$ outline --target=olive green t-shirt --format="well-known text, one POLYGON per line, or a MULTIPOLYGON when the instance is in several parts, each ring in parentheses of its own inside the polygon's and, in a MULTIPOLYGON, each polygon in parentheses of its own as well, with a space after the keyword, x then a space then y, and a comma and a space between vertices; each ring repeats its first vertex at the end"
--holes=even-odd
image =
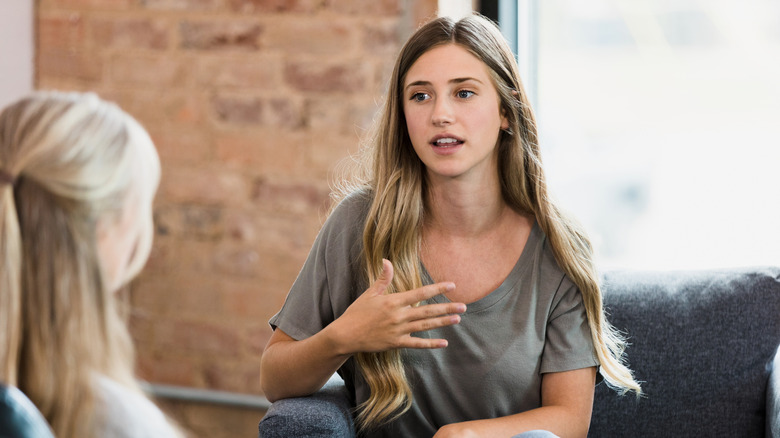
MULTIPOLYGON (((379 437, 430 437, 442 426, 453 422, 500 417, 540 407, 542 374, 599 366, 579 289, 559 270, 542 230, 535 224, 520 257, 512 271, 498 288, 485 297, 468 305, 460 324, 414 334, 415 336, 448 339, 448 348, 428 350, 405 349, 402 353, 405 369, 414 399, 412 408, 396 420, 369 435, 379 437)), ((340 316, 355 299, 368 288, 361 262, 362 232, 370 201, 370 193, 358 192, 348 197, 333 211, 320 232, 307 259, 280 312, 270 319, 270 324, 298 340, 312 336, 340 316)), ((357 404, 369 397, 369 389, 352 358, 338 370, 357 404)), ((434 282, 423 268, 423 284, 434 282)), ((428 301, 445 303, 447 298, 440 295, 428 301)))

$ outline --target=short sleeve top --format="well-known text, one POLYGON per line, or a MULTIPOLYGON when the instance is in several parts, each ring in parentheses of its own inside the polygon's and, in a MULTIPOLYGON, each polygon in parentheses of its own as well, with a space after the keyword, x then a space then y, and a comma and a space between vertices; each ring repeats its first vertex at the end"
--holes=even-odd
MULTIPOLYGON (((396 420, 372 432, 369 436, 386 437, 411 436, 433 436, 441 426, 455 422, 506 416, 541 406, 541 374, 599 366, 579 290, 557 266, 543 231, 535 224, 520 257, 509 275, 498 288, 480 300, 469 304, 458 325, 412 334, 421 337, 448 339, 448 348, 428 350, 406 349, 401 352, 405 370, 414 398, 413 407, 396 420)), ((362 267, 362 232, 370 202, 370 193, 360 192, 347 197, 333 212, 324 225, 280 312, 271 319, 270 324, 298 340, 312 336, 341 315, 346 309, 368 286, 362 267)), ((353 359, 349 359, 338 371, 358 405, 369 397, 370 391, 353 359)), ((432 280, 423 266, 423 284, 433 284, 432 280)), ((448 302, 441 294, 428 302, 448 302)))

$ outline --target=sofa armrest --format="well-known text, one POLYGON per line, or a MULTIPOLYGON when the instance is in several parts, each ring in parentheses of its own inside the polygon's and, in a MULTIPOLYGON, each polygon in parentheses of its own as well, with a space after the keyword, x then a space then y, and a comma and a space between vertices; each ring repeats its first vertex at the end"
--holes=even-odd
POLYGON ((335 374, 322 389, 310 396, 285 399, 273 403, 259 424, 259 438, 286 438, 291 437, 312 438, 316 437, 343 438, 355 438, 355 429, 352 414, 352 408, 349 396, 343 381, 335 374))
POLYGON ((765 437, 780 438, 780 349, 778 349, 772 364, 772 368, 769 379, 767 389, 766 418, 766 430, 765 437))

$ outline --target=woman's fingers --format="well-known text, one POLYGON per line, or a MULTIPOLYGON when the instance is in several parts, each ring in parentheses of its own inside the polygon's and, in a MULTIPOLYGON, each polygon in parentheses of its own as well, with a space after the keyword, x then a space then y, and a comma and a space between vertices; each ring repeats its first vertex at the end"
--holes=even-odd
POLYGON ((435 296, 447 293, 453 291, 455 288, 455 284, 451 282, 443 282, 425 286, 420 288, 396 294, 397 299, 399 299, 402 305, 410 306, 419 302, 425 301, 435 296))
POLYGON ((408 320, 411 321, 420 319, 431 318, 444 315, 457 314, 464 313, 466 310, 466 305, 462 303, 443 303, 439 304, 433 304, 423 305, 408 309, 408 320))
POLYGON ((404 341, 401 346, 401 348, 426 349, 432 349, 445 348, 448 344, 447 340, 443 339, 433 339, 421 338, 412 336, 408 336, 404 341))
POLYGON ((461 320, 460 315, 448 315, 440 317, 423 319, 412 322, 407 326, 411 333, 422 332, 434 329, 458 324, 461 320))

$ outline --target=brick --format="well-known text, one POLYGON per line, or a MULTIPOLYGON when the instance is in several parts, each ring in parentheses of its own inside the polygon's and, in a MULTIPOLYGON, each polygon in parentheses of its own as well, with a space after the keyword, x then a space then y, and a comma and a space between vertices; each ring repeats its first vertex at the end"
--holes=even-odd
POLYGON ((151 250, 150 255, 142 272, 141 277, 153 275, 165 275, 171 272, 173 268, 176 264, 178 249, 175 241, 169 237, 167 233, 161 233, 160 224, 157 219, 157 214, 155 211, 155 234, 151 250))
POLYGON ((330 133, 334 132, 347 136, 363 135, 370 127, 373 119, 378 109, 376 103, 372 100, 346 99, 339 99, 334 102, 333 98, 313 96, 306 99, 304 106, 304 118, 307 129, 314 132, 330 133))
POLYGON ((275 127, 279 127, 294 130, 303 127, 303 114, 302 103, 288 98, 271 97, 265 101, 266 110, 264 114, 263 122, 266 126, 275 127))
POLYGON ((201 11, 210 11, 219 9, 223 6, 224 0, 141 0, 140 5, 145 8, 159 10, 201 11))
POLYGON ((402 42, 400 37, 397 18, 390 20, 374 20, 362 26, 362 42, 366 53, 377 54, 395 55, 400 49, 402 42))
POLYGON ((286 54, 293 53, 297 55, 303 54, 320 55, 343 55, 353 47, 357 45, 357 35, 351 24, 338 21, 322 20, 321 18, 311 19, 277 20, 267 25, 263 36, 264 50, 275 50, 286 54))
POLYGON ((182 48, 186 49, 209 50, 232 50, 253 51, 260 48, 260 37, 263 28, 256 22, 224 21, 220 22, 182 22, 179 28, 182 48))
POLYGON ((176 276, 178 278, 203 275, 212 276, 215 271, 213 261, 213 253, 216 242, 185 239, 179 239, 178 244, 179 256, 174 267, 173 266, 171 277, 176 276))
POLYGON ((109 66, 111 79, 116 83, 123 86, 132 85, 138 85, 153 88, 167 88, 185 82, 186 68, 181 62, 166 55, 136 55, 120 54, 112 58, 109 66))
POLYGON ((99 47, 138 49, 138 48, 162 50, 168 48, 170 39, 168 29, 169 25, 166 21, 145 19, 99 19, 92 22, 92 38, 99 47))
POLYGON ((227 316, 223 310, 221 282, 210 273, 203 271, 201 272, 173 272, 165 276, 153 276, 142 274, 133 289, 133 306, 142 309, 150 315, 158 316, 167 315, 174 315, 178 318, 186 317, 201 318, 205 315, 218 318, 227 316), (186 293, 171 293, 176 290, 186 291, 186 293))
POLYGON ((253 218, 253 213, 242 209, 226 209, 225 214, 225 234, 227 238, 234 240, 245 242, 252 242, 256 241, 256 234, 253 218))
POLYGON ((397 15, 401 13, 401 0, 376 0, 372 1, 335 1, 331 3, 330 7, 334 12, 342 14, 349 14, 370 15, 374 16, 378 15, 382 16, 397 15))
POLYGON ((192 204, 186 205, 166 204, 156 208, 154 218, 158 233, 168 236, 180 237, 198 240, 218 240, 224 235, 224 226, 222 218, 222 208, 192 204))
POLYGON ((105 10, 114 11, 129 10, 137 0, 39 0, 38 8, 39 7, 41 11, 51 7, 87 10, 105 10))
POLYGON ((267 58, 227 57, 214 57, 204 59, 200 57, 196 82, 207 87, 218 87, 219 89, 234 88, 277 89, 281 80, 277 78, 279 69, 277 60, 267 58))
POLYGON ((153 383, 192 387, 197 385, 197 373, 193 363, 190 361, 162 354, 137 354, 137 371, 139 378, 153 383))
POLYGON ((237 96, 224 94, 218 94, 212 100, 212 105, 218 121, 239 125, 251 125, 277 127, 293 129, 297 129, 303 127, 302 104, 288 98, 270 97, 237 96))
POLYGON ((231 10, 244 14, 259 13, 306 13, 310 14, 316 12, 325 8, 326 0, 228 0, 228 4, 231 10))
POLYGON ((159 155, 164 167, 168 165, 187 164, 204 162, 210 160, 212 153, 212 142, 210 137, 205 129, 190 129, 186 130, 170 128, 164 129, 149 129, 150 135, 157 149, 159 155))
POLYGON ((295 215, 300 214, 307 214, 314 211, 318 211, 329 204, 329 191, 311 183, 295 182, 286 183, 273 181, 261 177, 254 179, 251 196, 253 202, 271 210, 295 215))
POLYGON ((336 63, 310 62, 290 62, 285 67, 285 82, 299 91, 310 92, 329 92, 358 93, 366 90, 366 68, 364 64, 359 62, 349 63, 336 63))
POLYGON ((187 90, 167 90, 163 93, 158 90, 153 90, 146 87, 136 87, 121 89, 111 89, 101 94, 106 98, 115 102, 141 122, 147 129, 157 131, 162 128, 169 129, 173 128, 203 129, 204 112, 200 96, 187 90))
MULTIPOLYGON (((189 92, 185 92, 181 94, 174 94, 166 93, 161 100, 158 96, 157 103, 150 106, 154 109, 162 104, 161 112, 158 116, 158 120, 164 120, 176 124, 201 127, 201 123, 204 118, 204 112, 202 103, 198 96, 189 92)), ((148 105, 147 110, 151 109, 148 105)))
POLYGON ((65 78, 96 82, 100 80, 102 76, 102 60, 91 55, 80 52, 48 49, 38 51, 37 58, 37 74, 40 76, 49 76, 59 78, 65 78))
MULTIPOLYGON (((320 177, 341 177, 340 173, 349 169, 345 167, 349 165, 348 159, 350 155, 358 154, 360 142, 357 134, 349 135, 340 135, 314 131, 309 134, 312 138, 318 139, 316 143, 318 147, 310 147, 307 156, 308 157, 307 166, 320 177)), ((314 139, 306 142, 308 144, 314 144, 314 139)))
POLYGON ((37 35, 39 50, 49 50, 54 49, 61 50, 74 51, 83 48, 85 41, 85 30, 84 21, 81 14, 77 12, 66 14, 39 14, 37 23, 38 27, 37 35))
POLYGON ((259 286, 257 280, 235 279, 227 279, 224 281, 220 282, 221 291, 224 302, 224 312, 232 317, 252 321, 256 321, 261 320, 265 321, 278 311, 274 302, 269 302, 268 297, 259 290, 259 286))
POLYGON ((215 272, 229 276, 246 277, 257 277, 262 267, 260 263, 260 256, 255 248, 239 242, 235 243, 231 242, 223 242, 213 249, 212 261, 215 272))
POLYGON ((212 100, 212 107, 219 121, 233 124, 244 125, 260 125, 263 120, 264 103, 262 99, 257 97, 234 96, 215 96, 212 100))
POLYGON ((177 167, 168 169, 163 174, 159 194, 161 198, 169 202, 194 203, 208 205, 241 205, 250 199, 250 182, 246 180, 240 175, 228 170, 204 168, 177 167))
POLYGON ((304 143, 306 136, 300 133, 263 130, 254 135, 225 134, 216 138, 216 155, 219 161, 235 166, 248 167, 258 172, 270 175, 295 175, 306 171, 304 154, 305 148, 304 143))
POLYGON ((237 329, 222 325, 192 320, 179 320, 165 319, 156 322, 155 331, 157 345, 164 350, 172 352, 185 352, 208 356, 213 355, 219 355, 230 358, 238 356, 241 347, 240 336, 237 329))
MULTIPOLYGON (((308 253, 323 222, 330 202, 316 211, 312 211, 296 220, 290 220, 290 215, 278 212, 258 214, 255 225, 258 245, 262 253, 269 252, 283 254, 289 254, 289 258, 301 262, 308 253)), ((300 269, 302 263, 292 262, 292 270, 300 269)), ((323 185, 320 190, 327 191, 327 185, 323 185)))
POLYGON ((411 22, 405 23, 405 27, 409 30, 406 32, 409 36, 416 29, 423 24, 437 17, 438 1, 440 0, 416 0, 410 5, 410 9, 408 13, 408 16, 411 22))

